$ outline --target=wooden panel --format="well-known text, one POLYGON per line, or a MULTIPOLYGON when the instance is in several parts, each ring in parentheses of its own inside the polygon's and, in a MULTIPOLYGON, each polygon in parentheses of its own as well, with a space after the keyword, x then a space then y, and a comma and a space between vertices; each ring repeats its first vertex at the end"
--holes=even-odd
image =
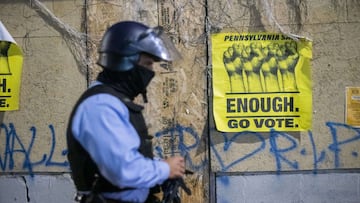
MULTIPOLYGON (((188 169, 196 173, 186 177, 186 182, 193 192, 192 196, 183 195, 183 202, 203 202, 205 192, 204 188, 206 173, 206 146, 203 139, 203 132, 206 128, 207 103, 206 98, 206 56, 204 26, 205 9, 202 2, 158 0, 160 1, 113 1, 91 1, 88 7, 89 35, 98 42, 107 27, 116 22, 126 20, 132 20, 141 22, 150 26, 162 25, 181 53, 184 59, 170 63, 162 63, 155 67, 156 75, 148 89, 148 104, 143 104, 142 97, 136 98, 137 102, 145 106, 145 114, 150 133, 154 135, 154 152, 157 156, 164 157, 176 154, 186 155, 188 169)), ((92 65, 91 70, 91 79, 95 78, 99 68, 92 65)), ((97 54, 95 47, 92 51, 92 61, 96 61, 97 54)))
POLYGON ((347 86, 359 86, 360 72, 355 68, 359 62, 359 47, 356 45, 360 37, 357 33, 360 29, 358 21, 354 21, 355 8, 359 9, 359 3, 352 1, 337 2, 333 1, 313 1, 309 2, 297 1, 222 1, 212 0, 208 2, 209 8, 209 25, 211 33, 224 32, 254 32, 258 31, 275 32, 283 32, 287 34, 294 34, 309 38, 313 43, 312 78, 313 109, 312 130, 308 132, 295 132, 291 133, 281 132, 255 134, 245 133, 223 133, 215 130, 214 122, 211 122, 211 150, 211 170, 215 172, 242 172, 269 171, 273 172, 311 170, 315 172, 321 169, 332 169, 359 168, 360 164, 358 156, 360 144, 359 130, 352 126, 346 125, 344 117, 345 107, 345 90, 347 86))

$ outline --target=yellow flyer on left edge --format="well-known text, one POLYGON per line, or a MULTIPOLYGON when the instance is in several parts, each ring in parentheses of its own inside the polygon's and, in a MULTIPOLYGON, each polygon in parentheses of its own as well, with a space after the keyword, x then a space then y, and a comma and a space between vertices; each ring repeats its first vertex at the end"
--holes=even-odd
POLYGON ((4 26, 0 20, 0 111, 4 111, 19 110, 19 101, 20 89, 23 58, 22 52, 20 48, 4 26))

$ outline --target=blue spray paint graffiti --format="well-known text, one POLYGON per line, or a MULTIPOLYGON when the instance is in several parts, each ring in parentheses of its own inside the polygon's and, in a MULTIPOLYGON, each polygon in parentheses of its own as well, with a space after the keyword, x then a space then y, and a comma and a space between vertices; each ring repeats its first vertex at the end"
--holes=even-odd
MULTIPOLYGON (((287 164, 292 169, 296 170, 301 169, 297 160, 290 160, 287 154, 291 152, 296 152, 299 150, 300 155, 305 156, 307 153, 306 149, 299 149, 299 145, 297 140, 288 134, 271 130, 269 140, 269 151, 274 158, 277 172, 281 172, 283 164, 287 164), (281 148, 276 144, 280 141, 289 143, 287 147, 281 148)), ((360 129, 344 124, 332 122, 328 122, 325 124, 329 127, 332 138, 332 143, 327 147, 334 155, 334 169, 341 167, 341 158, 340 153, 348 144, 360 141, 360 129), (351 138, 340 140, 341 136, 338 131, 346 129, 349 132, 353 132, 353 136, 351 138)), ((235 133, 229 141, 226 133, 222 133, 224 146, 222 151, 225 155, 231 143, 235 141, 237 137, 244 135, 252 135, 257 137, 261 143, 261 147, 256 147, 254 151, 243 157, 238 158, 227 165, 218 150, 212 142, 210 146, 221 167, 221 172, 226 172, 229 168, 241 163, 247 159, 254 158, 257 154, 266 150, 266 145, 265 138, 261 134, 257 134, 253 132, 242 132, 238 133, 235 133)), ((319 167, 319 164, 325 160, 326 153, 325 149, 321 150, 319 154, 318 151, 317 146, 314 140, 312 132, 308 131, 308 137, 310 141, 313 157, 313 173, 316 174, 319 167)), ((354 151, 351 153, 354 158, 358 158, 358 152, 354 151)))
POLYGON ((287 134, 285 133, 278 132, 274 130, 271 130, 270 135, 270 153, 272 153, 274 155, 276 163, 277 169, 277 171, 281 171, 282 166, 281 163, 282 161, 286 163, 292 167, 292 168, 297 169, 299 168, 298 163, 297 161, 292 161, 287 159, 284 154, 289 151, 293 150, 297 148, 297 144, 296 140, 287 134), (285 138, 290 144, 290 146, 286 148, 280 149, 277 144, 277 140, 282 138, 285 138))
MULTIPOLYGON (((37 138, 37 129, 34 127, 30 127, 31 137, 25 139, 30 141, 29 145, 25 147, 23 139, 27 136, 19 136, 16 131, 15 127, 13 123, 9 123, 9 125, 1 124, 0 128, 4 131, 5 141, 4 149, 2 155, 0 147, 0 166, 2 171, 12 171, 15 167, 15 157, 18 158, 22 155, 24 159, 21 168, 27 170, 30 175, 34 175, 34 167, 40 166, 64 168, 69 169, 69 164, 66 158, 67 153, 67 149, 63 149, 60 156, 64 157, 64 161, 57 162, 53 160, 56 146, 56 137, 55 130, 53 125, 49 125, 51 140, 51 144, 49 152, 44 154, 36 161, 32 155, 32 150, 37 138)), ((176 148, 180 150, 180 154, 186 157, 187 163, 190 170, 198 170, 206 165, 206 159, 199 164, 196 164, 191 158, 189 153, 199 147, 200 139, 197 133, 191 127, 183 127, 178 125, 173 128, 156 133, 156 137, 160 138, 169 135, 175 139, 175 136, 179 138, 178 146, 172 145, 171 147, 174 152, 176 148), (185 138, 193 140, 193 143, 187 144, 186 145, 185 138)), ((155 149, 158 153, 159 157, 162 157, 162 146, 156 146, 155 149)))
POLYGON ((227 135, 229 134, 225 133, 222 133, 222 134, 224 141, 224 145, 223 149, 225 152, 229 149, 231 145, 237 138, 242 136, 249 135, 249 134, 255 136, 259 141, 259 146, 252 151, 248 153, 227 165, 224 164, 220 155, 214 147, 214 146, 212 143, 213 151, 219 162, 222 168, 222 171, 226 171, 230 168, 239 163, 253 156, 264 149, 265 147, 265 139, 259 133, 247 131, 245 131, 243 132, 237 133, 234 135, 229 139, 227 135))
MULTIPOLYGON (((313 135, 311 131, 308 131, 308 134, 310 142, 312 147, 313 155, 313 173, 316 174, 318 169, 318 164, 322 162, 325 158, 325 150, 322 150, 320 153, 319 157, 318 158, 317 149, 314 140, 313 135)), ((306 155, 306 152, 304 148, 301 152, 302 155, 306 155)))
MULTIPOLYGON (((25 146, 19 135, 17 133, 15 127, 13 123, 9 123, 8 126, 2 123, 0 126, 1 130, 5 132, 5 148, 2 157, 0 153, 0 166, 3 171, 10 171, 14 169, 15 162, 14 159, 16 155, 17 159, 21 155, 23 155, 24 159, 22 166, 22 169, 28 170, 29 174, 33 176, 33 171, 34 167, 41 165, 49 166, 62 167, 68 167, 69 164, 66 160, 62 162, 57 162, 53 161, 53 157, 56 145, 56 137, 54 127, 51 125, 49 125, 51 136, 51 145, 50 149, 49 154, 43 154, 40 160, 36 161, 32 160, 32 149, 37 137, 37 131, 35 127, 30 127, 31 136, 29 145, 25 146)), ((62 150, 62 156, 66 156, 68 150, 62 150)))
MULTIPOLYGON (((334 154, 334 167, 336 168, 340 167, 340 152, 342 148, 343 147, 344 147, 348 144, 360 140, 360 129, 358 128, 354 128, 354 127, 338 123, 334 123, 328 122, 326 125, 329 127, 333 141, 333 143, 329 145, 328 149, 332 151, 334 154), (344 128, 350 131, 353 131, 353 137, 352 137, 349 139, 347 139, 339 141, 338 139, 339 137, 337 132, 338 128, 344 128)), ((354 152, 351 154, 355 157, 357 157, 358 152, 354 152)))
MULTIPOLYGON (((192 128, 188 127, 184 127, 180 125, 176 125, 175 127, 161 131, 155 134, 156 139, 157 138, 170 137, 170 155, 174 155, 175 153, 179 151, 180 155, 186 157, 186 161, 188 169, 196 171, 202 168, 206 165, 207 160, 202 160, 201 163, 197 164, 193 161, 190 155, 190 152, 194 150, 198 147, 200 143, 200 139, 198 135, 192 128), (186 144, 185 140, 193 140, 193 143, 187 144, 186 144), (179 139, 179 140, 175 146, 174 144, 174 140, 177 140, 175 139, 179 139)), ((155 153, 158 157, 163 158, 164 154, 164 146, 158 145, 159 146, 155 146, 155 153)))
MULTIPOLYGON (((225 133, 220 134, 223 140, 222 152, 218 151, 218 145, 215 145, 210 138, 210 148, 221 168, 221 171, 226 172, 232 167, 242 163, 246 160, 253 158, 260 153, 268 153, 272 155, 276 168, 274 169, 278 172, 282 171, 285 165, 293 170, 297 170, 301 169, 299 161, 290 159, 289 153, 298 153, 302 156, 306 156, 309 152, 304 148, 300 149, 298 141, 293 137, 285 133, 272 130, 268 139, 268 143, 261 133, 247 131, 229 134, 225 133), (243 154, 239 157, 229 163, 223 158, 232 146, 238 139, 250 135, 256 140, 254 148, 243 154), (284 142, 288 144, 285 147, 284 142), (281 140, 282 146, 279 145, 281 140)), ((69 164, 66 159, 67 149, 63 149, 60 156, 64 159, 60 161, 53 161, 57 146, 55 130, 53 125, 48 125, 51 139, 51 143, 50 150, 39 157, 32 154, 34 145, 37 140, 37 131, 36 127, 30 127, 30 137, 18 135, 13 123, 7 124, 0 124, 1 134, 5 136, 0 138, 6 142, 0 144, 4 147, 3 151, 0 147, 0 167, 2 171, 12 171, 15 167, 15 158, 23 156, 22 169, 27 170, 32 176, 35 167, 40 166, 66 168, 68 169, 69 164), (28 142, 28 147, 23 144, 28 142), (25 137, 27 142, 22 141, 25 137)), ((332 143, 328 145, 327 149, 318 150, 312 132, 308 132, 308 138, 311 144, 310 148, 313 160, 313 174, 317 173, 319 166, 325 159, 328 152, 334 156, 334 169, 338 168, 342 166, 341 161, 342 156, 341 151, 349 145, 360 141, 360 129, 345 124, 330 122, 326 123, 330 131, 332 143), (340 131, 346 130, 348 135, 350 131, 351 138, 342 138, 340 131)), ((207 159, 203 157, 200 161, 195 161, 191 155, 193 151, 200 147, 200 137, 193 128, 177 125, 172 128, 158 132, 154 135, 158 139, 169 137, 171 141, 170 146, 170 154, 179 153, 186 157, 187 165, 188 169, 195 171, 202 169, 207 165, 207 159)), ((164 147, 162 144, 155 146, 155 152, 157 156, 164 157, 164 147)), ((351 154, 356 160, 358 157, 358 152, 354 150, 351 154)))

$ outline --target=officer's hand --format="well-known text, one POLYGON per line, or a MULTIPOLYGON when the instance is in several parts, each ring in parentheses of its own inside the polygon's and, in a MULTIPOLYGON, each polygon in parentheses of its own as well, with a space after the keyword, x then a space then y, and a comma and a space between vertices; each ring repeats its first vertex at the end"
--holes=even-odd
POLYGON ((179 178, 183 176, 185 172, 185 162, 183 157, 179 156, 172 156, 174 157, 170 157, 164 160, 166 161, 164 162, 168 163, 169 167, 170 167, 170 171, 169 178, 171 179, 175 178, 179 178))

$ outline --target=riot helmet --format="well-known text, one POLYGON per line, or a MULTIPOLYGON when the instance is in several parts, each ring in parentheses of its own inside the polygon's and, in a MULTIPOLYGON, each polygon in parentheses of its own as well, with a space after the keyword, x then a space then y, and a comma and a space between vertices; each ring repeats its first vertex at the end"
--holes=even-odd
POLYGON ((108 28, 104 35, 99 48, 99 57, 98 64, 105 69, 123 72, 133 69, 138 61, 141 53, 146 53, 152 56, 158 61, 173 61, 182 57, 175 47, 171 40, 166 34, 161 27, 157 27, 151 28, 141 23, 132 21, 123 21, 115 24, 108 28))

